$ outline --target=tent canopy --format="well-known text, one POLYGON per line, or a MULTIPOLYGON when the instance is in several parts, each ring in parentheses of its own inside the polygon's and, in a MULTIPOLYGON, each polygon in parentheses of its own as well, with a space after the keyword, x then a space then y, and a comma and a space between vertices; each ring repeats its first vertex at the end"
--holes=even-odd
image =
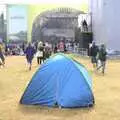
POLYGON ((92 106, 94 103, 94 98, 93 96, 91 87, 92 87, 91 79, 87 71, 84 66, 77 62, 69 58, 62 54, 58 54, 49 59, 43 64, 41 66, 35 74, 32 79, 25 91, 20 101, 20 103, 25 104, 29 104, 34 105, 38 104, 39 105, 54 106, 57 104, 58 106, 65 107, 85 107, 92 106))

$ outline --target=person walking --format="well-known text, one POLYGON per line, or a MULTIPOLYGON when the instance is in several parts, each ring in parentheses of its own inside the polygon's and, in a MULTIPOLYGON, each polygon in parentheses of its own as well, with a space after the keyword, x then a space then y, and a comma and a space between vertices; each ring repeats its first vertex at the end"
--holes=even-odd
POLYGON ((33 46, 32 47, 31 43, 29 43, 28 46, 27 46, 25 51, 27 62, 29 66, 29 70, 31 70, 32 63, 33 57, 34 59, 35 50, 33 46))
POLYGON ((97 66, 97 57, 96 59, 97 55, 98 51, 99 51, 97 45, 96 47, 95 43, 94 41, 90 49, 91 61, 93 65, 93 68, 96 68, 97 66))
POLYGON ((4 67, 5 63, 4 50, 3 44, 4 43, 0 42, 0 62, 1 60, 0 64, 4 67))
POLYGON ((98 53, 98 59, 100 62, 100 66, 97 67, 97 72, 101 67, 102 69, 102 74, 104 74, 105 70, 106 60, 106 56, 107 54, 106 49, 104 44, 102 44, 100 49, 98 53))

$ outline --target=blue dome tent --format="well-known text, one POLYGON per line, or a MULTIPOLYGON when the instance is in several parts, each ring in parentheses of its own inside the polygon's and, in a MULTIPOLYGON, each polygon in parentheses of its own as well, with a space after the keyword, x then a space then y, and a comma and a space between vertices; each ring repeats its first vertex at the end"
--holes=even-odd
POLYGON ((61 107, 71 108, 74 107, 86 107, 93 106, 94 102, 94 97, 92 91, 92 85, 90 76, 89 76, 88 72, 83 65, 82 65, 76 61, 72 60, 72 59, 67 57, 63 54, 56 54, 56 55, 47 60, 38 70, 32 78, 32 79, 25 91, 20 101, 21 104, 34 105, 40 105, 51 106, 55 106, 56 104, 61 107))

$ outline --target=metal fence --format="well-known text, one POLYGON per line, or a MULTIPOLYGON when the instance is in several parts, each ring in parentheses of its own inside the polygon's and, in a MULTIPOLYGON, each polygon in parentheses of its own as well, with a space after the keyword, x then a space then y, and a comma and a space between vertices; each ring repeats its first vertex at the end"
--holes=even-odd
POLYGON ((67 51, 77 54, 78 54, 82 56, 88 56, 88 49, 84 48, 83 48, 73 47, 75 48, 71 48, 67 51))

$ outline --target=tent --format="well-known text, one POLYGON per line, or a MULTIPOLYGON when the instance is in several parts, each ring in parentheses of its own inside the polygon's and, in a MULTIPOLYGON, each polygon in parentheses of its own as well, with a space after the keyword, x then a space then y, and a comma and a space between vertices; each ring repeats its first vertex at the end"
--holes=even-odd
POLYGON ((94 99, 92 91, 92 86, 91 79, 85 67, 76 61, 72 60, 72 59, 67 57, 63 54, 56 54, 56 55, 47 60, 44 64, 41 65, 41 66, 32 78, 32 79, 25 91, 20 101, 21 104, 34 105, 38 105, 53 106, 57 105, 60 107, 70 108, 75 107, 86 107, 93 106, 94 102, 94 99))

